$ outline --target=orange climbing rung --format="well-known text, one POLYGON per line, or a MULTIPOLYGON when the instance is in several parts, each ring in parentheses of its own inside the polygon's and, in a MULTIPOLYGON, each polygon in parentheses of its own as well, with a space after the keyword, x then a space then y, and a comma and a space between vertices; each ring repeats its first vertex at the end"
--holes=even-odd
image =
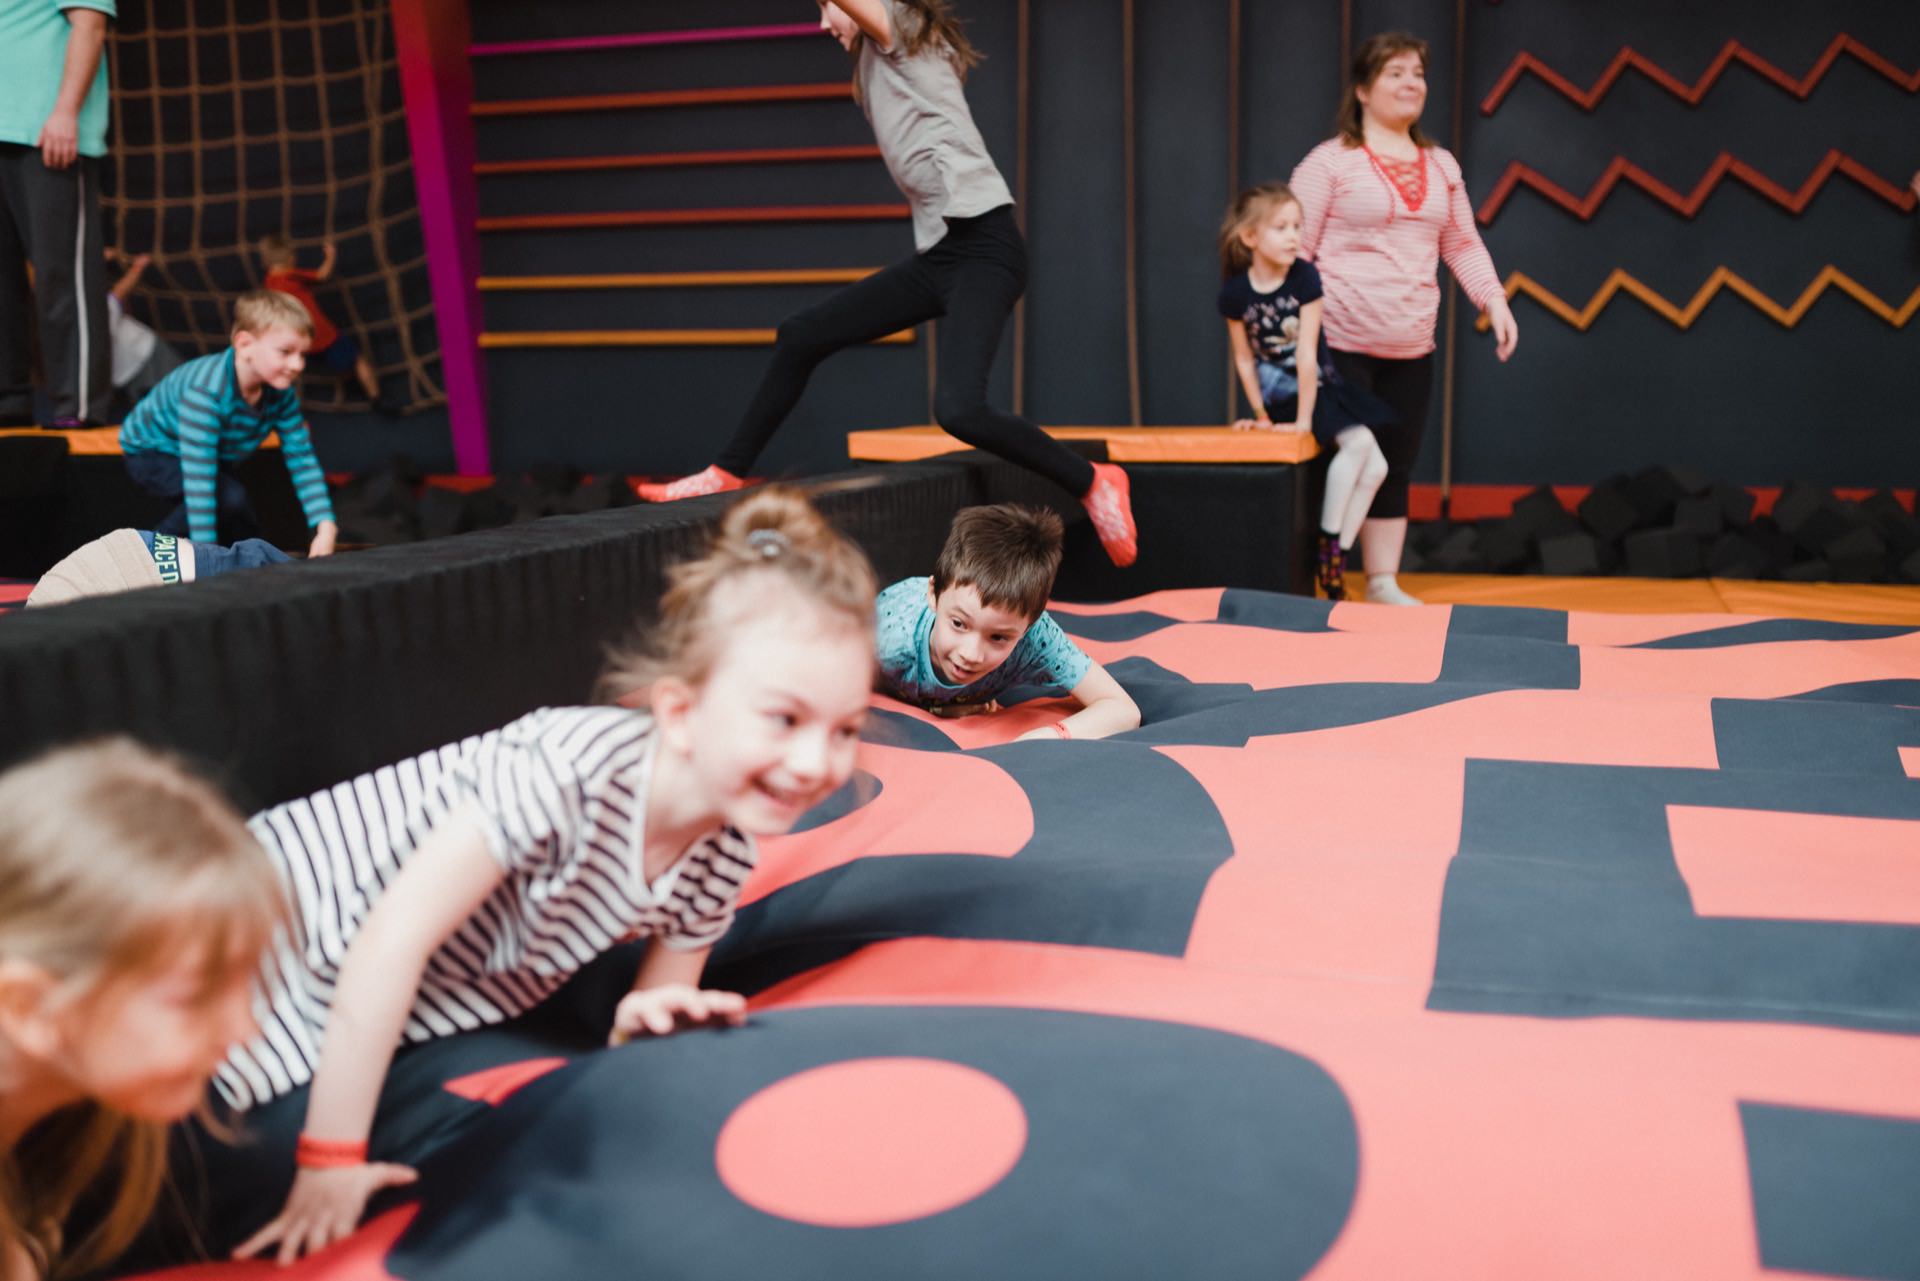
POLYGON ((857 282, 879 271, 876 267, 828 269, 744 270, 699 272, 639 273, 614 273, 581 275, 509 276, 480 277, 476 283, 481 291, 565 290, 675 288, 841 284, 857 282))
POLYGON ((569 112, 625 110, 708 105, 724 105, 842 99, 852 98, 851 82, 843 80, 824 83, 754 86, 505 100, 473 103, 469 114, 480 117, 569 112))
POLYGON ((474 165, 476 176, 675 167, 713 166, 878 159, 880 155, 877 145, 826 147, 734 149, 604 156, 556 157, 480 162, 474 165))
MULTIPOLYGON (((670 329, 636 330, 538 331, 486 333, 480 334, 480 347, 487 348, 630 347, 751 346, 772 346, 776 340, 777 330, 767 329, 670 329)), ((912 344, 917 336, 913 330, 902 330, 874 341, 879 344, 894 345, 912 344)))
POLYGON ((672 225, 693 225, 906 219, 911 216, 909 206, 903 204, 876 204, 793 206, 765 206, 707 209, 675 209, 508 215, 478 218, 475 225, 481 231, 580 229, 672 225))

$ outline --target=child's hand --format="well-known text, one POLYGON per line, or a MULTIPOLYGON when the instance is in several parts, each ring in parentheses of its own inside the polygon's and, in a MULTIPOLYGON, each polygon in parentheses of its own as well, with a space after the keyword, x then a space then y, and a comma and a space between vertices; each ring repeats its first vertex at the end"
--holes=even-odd
POLYGON ((375 1163, 324 1169, 300 1169, 281 1214, 233 1251, 236 1259, 257 1256, 277 1242, 276 1263, 287 1266, 305 1254, 322 1249, 354 1233, 371 1195, 385 1188, 415 1183, 417 1171, 395 1164, 375 1163))
POLYGON ((1051 725, 1046 725, 1025 732, 1015 738, 1013 742, 1026 741, 1062 741, 1062 734, 1051 725))
POLYGON ((700 989, 684 984, 667 984, 631 992, 617 1005, 609 1045, 618 1046, 640 1035, 669 1035, 682 1023, 693 1024, 721 1022, 735 1027, 745 1022, 747 1008, 745 998, 737 993, 700 989))
POLYGON ((332 521, 322 521, 315 529, 308 553, 309 558, 325 557, 334 553, 338 532, 337 524, 332 521))
POLYGON ((1285 434, 1299 434, 1311 432, 1311 425, 1302 423, 1297 420, 1282 424, 1267 424, 1265 429, 1285 434))
POLYGON ((954 719, 983 714, 997 713, 1002 709, 997 700, 989 700, 983 703, 947 704, 936 705, 926 709, 931 714, 944 719, 954 719))
POLYGON ((1237 431, 1258 430, 1270 430, 1273 425, 1270 420, 1263 418, 1242 418, 1232 423, 1232 429, 1237 431))

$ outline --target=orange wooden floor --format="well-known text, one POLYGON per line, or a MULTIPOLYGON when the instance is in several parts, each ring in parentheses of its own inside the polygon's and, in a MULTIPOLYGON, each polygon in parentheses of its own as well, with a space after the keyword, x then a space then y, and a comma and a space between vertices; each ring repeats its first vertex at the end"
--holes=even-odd
MULTIPOLYGON (((1431 603, 1522 606, 1608 613, 1699 614, 1721 613, 1886 624, 1920 623, 1920 587, 1871 584, 1793 583, 1721 579, 1678 580, 1410 573, 1399 576, 1404 589, 1431 603)), ((1363 580, 1356 575, 1349 580, 1355 596, 1364 594, 1363 580)))

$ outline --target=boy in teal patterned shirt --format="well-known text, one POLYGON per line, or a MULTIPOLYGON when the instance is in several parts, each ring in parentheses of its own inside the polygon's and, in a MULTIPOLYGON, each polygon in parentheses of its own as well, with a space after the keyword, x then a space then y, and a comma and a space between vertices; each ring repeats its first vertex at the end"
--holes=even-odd
POLYGON ((997 695, 1024 686, 1075 699, 1082 708, 1065 719, 1024 734, 1021 738, 1101 738, 1135 728, 1140 722, 1139 709, 1113 677, 1074 643, 1044 611, 1062 556, 1062 523, 1053 512, 1006 504, 963 508, 956 516, 932 577, 911 577, 882 590, 876 602, 876 647, 881 691, 945 717, 998 711, 997 695))

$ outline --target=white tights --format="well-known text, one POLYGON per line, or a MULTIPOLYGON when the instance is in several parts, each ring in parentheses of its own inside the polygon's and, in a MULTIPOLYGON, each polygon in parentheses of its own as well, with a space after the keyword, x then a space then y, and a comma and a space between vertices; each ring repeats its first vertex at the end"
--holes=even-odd
POLYGON ((1321 530, 1330 535, 1336 535, 1343 550, 1352 547, 1377 491, 1387 476, 1388 463, 1373 433, 1366 426, 1356 425, 1340 432, 1336 438, 1337 452, 1329 463, 1321 519, 1321 530))

